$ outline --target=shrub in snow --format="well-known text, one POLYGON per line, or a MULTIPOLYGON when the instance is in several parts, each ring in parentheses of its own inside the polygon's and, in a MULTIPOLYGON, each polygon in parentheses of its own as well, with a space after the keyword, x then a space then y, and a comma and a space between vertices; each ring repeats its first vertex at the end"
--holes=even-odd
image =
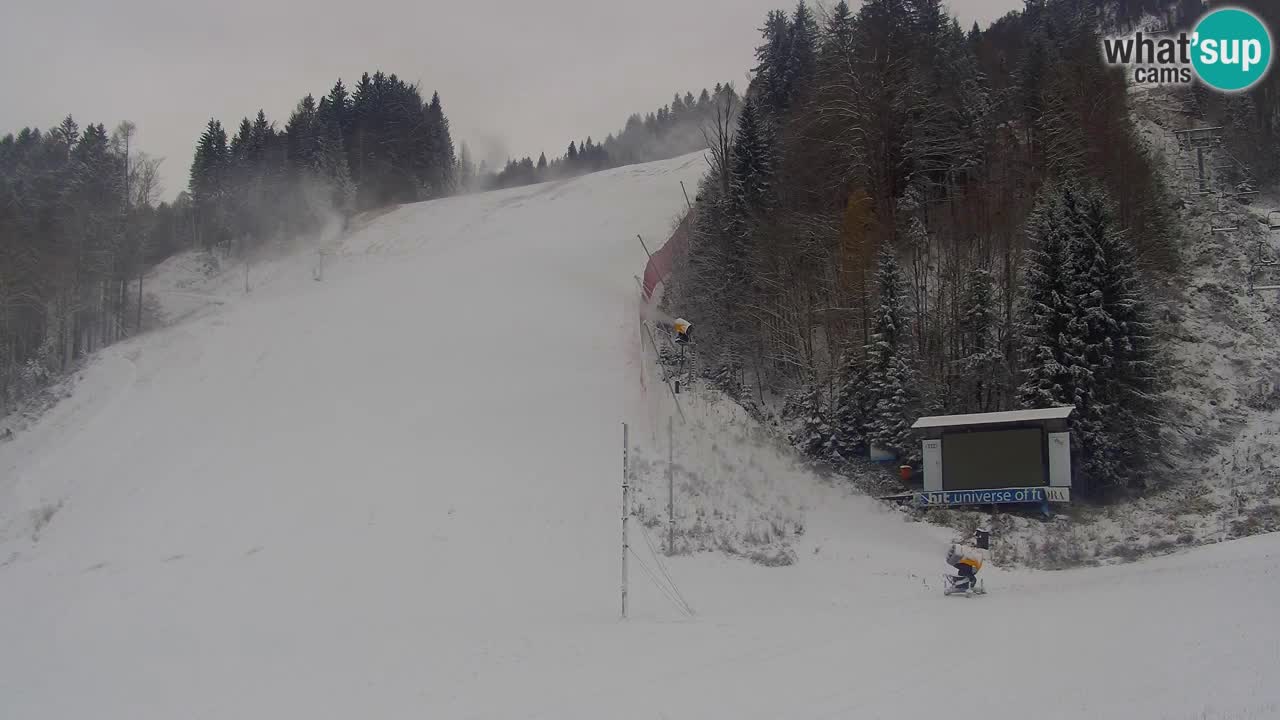
POLYGON ((795 423, 796 427, 789 435, 790 440, 801 452, 811 456, 821 455, 831 440, 832 434, 831 428, 827 420, 821 390, 814 386, 793 393, 785 401, 782 413, 783 420, 795 423))

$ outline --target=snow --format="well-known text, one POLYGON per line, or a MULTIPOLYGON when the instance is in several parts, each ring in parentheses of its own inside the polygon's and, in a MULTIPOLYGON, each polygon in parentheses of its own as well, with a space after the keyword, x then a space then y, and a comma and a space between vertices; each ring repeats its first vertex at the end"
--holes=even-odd
MULTIPOLYGON (((619 622, 621 422, 629 422, 637 453, 652 465, 637 482, 659 508, 666 423, 674 402, 641 359, 635 280, 645 257, 634 236, 665 237, 684 202, 678 182, 694 183, 706 165, 697 155, 555 183, 406 206, 363 223, 336 247, 317 283, 308 252, 263 265, 247 295, 232 268, 206 291, 217 298, 173 325, 105 350, 85 369, 73 395, 0 448, 0 718, 567 718, 1080 717, 1259 718, 1280 715, 1279 535, 1258 536, 1130 565, 1049 573, 984 567, 985 598, 943 598, 941 580, 950 535, 806 471, 746 419, 698 390, 682 395, 679 457, 704 509, 737 506, 724 531, 773 515, 803 524, 782 538, 798 562, 770 568, 718 551, 663 559, 696 616, 687 619, 632 564, 632 618, 619 622)), ((635 521, 631 535, 638 559, 657 572, 657 562, 635 521)))
POLYGON ((1059 407, 958 415, 922 417, 913 424, 913 429, 919 429, 973 425, 1005 424, 1041 420, 1066 419, 1074 410, 1074 406, 1059 407))

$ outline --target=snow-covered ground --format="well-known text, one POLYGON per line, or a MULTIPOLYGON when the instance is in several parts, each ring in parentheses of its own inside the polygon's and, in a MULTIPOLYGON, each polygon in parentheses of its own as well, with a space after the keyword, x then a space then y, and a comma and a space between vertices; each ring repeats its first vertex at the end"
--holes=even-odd
POLYGON ((674 407, 641 359, 634 278, 645 258, 634 236, 663 238, 684 202, 677 181, 695 182, 705 162, 693 156, 550 184, 407 206, 369 221, 335 247, 319 283, 310 252, 276 262, 247 295, 230 280, 195 289, 200 308, 180 323, 108 349, 86 368, 73 396, 0 448, 0 718, 775 718, 928 717, 1260 718, 1280 716, 1280 535, 1259 536, 1131 565, 1060 572, 984 570, 989 596, 944 599, 939 586, 947 534, 806 473, 738 416, 697 393, 681 395, 689 424, 678 424, 678 515, 732 508, 721 528, 759 534, 758 522, 776 519, 796 563, 772 568, 716 551, 666 559, 665 566, 696 615, 688 619, 647 579, 640 564, 656 573, 660 529, 633 522, 632 619, 619 622, 621 422, 630 422, 643 506, 660 513, 666 422, 674 407))

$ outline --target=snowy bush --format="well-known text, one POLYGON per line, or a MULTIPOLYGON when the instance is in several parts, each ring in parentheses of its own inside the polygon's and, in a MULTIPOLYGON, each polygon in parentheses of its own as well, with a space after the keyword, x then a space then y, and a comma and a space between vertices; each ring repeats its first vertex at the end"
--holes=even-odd
POLYGON ((778 454, 785 451, 779 440, 750 416, 748 411, 714 391, 705 388, 682 395, 688 423, 679 427, 675 435, 675 463, 672 469, 675 488, 674 548, 667 548, 669 532, 666 433, 660 433, 659 448, 634 447, 632 457, 635 481, 633 514, 650 533, 655 544, 676 555, 716 551, 770 566, 783 565, 796 561, 790 544, 803 532, 800 512, 779 482, 779 478, 802 471, 796 459, 779 461, 778 454))

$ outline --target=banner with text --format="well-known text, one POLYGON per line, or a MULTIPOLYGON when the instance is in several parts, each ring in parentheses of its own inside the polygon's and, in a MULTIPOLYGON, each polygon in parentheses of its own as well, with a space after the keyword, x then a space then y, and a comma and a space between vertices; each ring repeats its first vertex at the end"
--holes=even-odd
POLYGON ((941 506, 1052 502, 1057 503, 1070 502, 1070 487, 1032 487, 946 491, 928 491, 915 493, 915 502, 921 506, 941 506))

